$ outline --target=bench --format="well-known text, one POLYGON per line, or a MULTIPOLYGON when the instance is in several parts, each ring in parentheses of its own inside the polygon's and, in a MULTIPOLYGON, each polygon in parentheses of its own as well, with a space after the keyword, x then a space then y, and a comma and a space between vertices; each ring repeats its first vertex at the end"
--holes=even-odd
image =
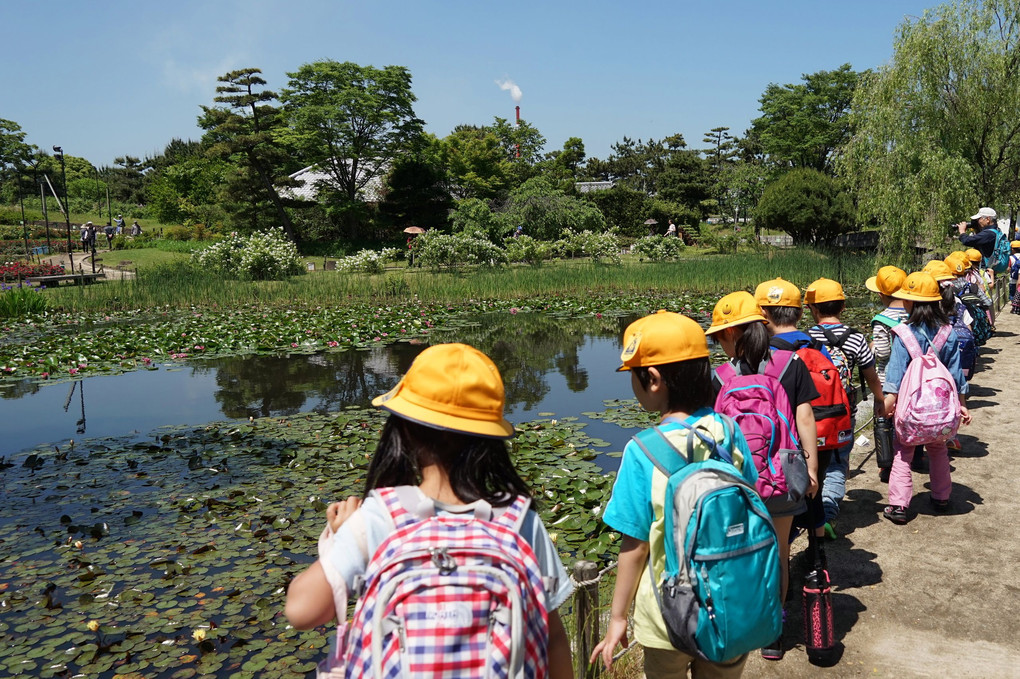
POLYGON ((50 275, 26 277, 25 280, 29 283, 41 285, 58 285, 63 282, 69 281, 76 285, 79 284, 90 284, 101 278, 105 278, 105 273, 80 273, 76 274, 72 274, 50 275))

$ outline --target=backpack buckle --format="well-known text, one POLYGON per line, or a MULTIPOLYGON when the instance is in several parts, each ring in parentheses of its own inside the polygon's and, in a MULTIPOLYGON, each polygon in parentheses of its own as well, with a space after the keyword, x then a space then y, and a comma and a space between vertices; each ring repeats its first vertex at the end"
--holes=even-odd
POLYGON ((433 564, 438 568, 441 575, 449 575, 455 571, 457 567, 457 563, 448 553, 445 548, 431 548, 429 551, 433 564))

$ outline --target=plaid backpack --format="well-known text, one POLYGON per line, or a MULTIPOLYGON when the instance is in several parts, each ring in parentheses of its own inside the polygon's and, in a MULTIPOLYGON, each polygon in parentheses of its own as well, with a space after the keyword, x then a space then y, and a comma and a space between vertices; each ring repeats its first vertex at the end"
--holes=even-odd
POLYGON ((363 592, 356 603, 344 659, 347 678, 445 677, 449 678, 500 677, 519 679, 543 678, 547 672, 548 621, 545 585, 535 554, 519 531, 531 501, 519 495, 507 509, 497 512, 480 500, 473 516, 436 515, 435 503, 410 486, 373 490, 390 514, 396 530, 377 548, 366 569, 363 592))

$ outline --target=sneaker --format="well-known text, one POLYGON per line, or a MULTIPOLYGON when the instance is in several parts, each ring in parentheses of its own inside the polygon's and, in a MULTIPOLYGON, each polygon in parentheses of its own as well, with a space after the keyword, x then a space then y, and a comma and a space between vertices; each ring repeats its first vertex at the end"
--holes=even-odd
POLYGON ((939 500, 932 497, 930 501, 933 508, 936 513, 944 514, 948 512, 950 508, 950 503, 949 499, 945 499, 939 500))
POLYGON ((825 523, 823 527, 825 537, 830 540, 834 540, 838 538, 837 537, 834 527, 835 520, 825 523))
POLYGON ((907 521, 906 507, 889 505, 883 510, 883 516, 887 519, 896 524, 901 525, 905 524, 907 521))
POLYGON ((785 653, 782 642, 782 634, 775 641, 762 648, 760 652, 763 659, 768 660, 777 661, 783 658, 785 653))
POLYGON ((957 450, 957 451, 961 450, 961 445, 959 440, 956 436, 947 442, 947 448, 950 450, 957 450))

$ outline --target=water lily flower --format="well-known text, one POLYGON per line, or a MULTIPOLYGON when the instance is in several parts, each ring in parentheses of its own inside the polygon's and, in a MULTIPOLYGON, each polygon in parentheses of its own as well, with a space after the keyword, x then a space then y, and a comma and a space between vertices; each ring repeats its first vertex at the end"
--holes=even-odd
POLYGON ((206 639, 207 633, 205 629, 198 628, 200 629, 195 629, 192 633, 192 637, 194 641, 198 642, 202 642, 206 639))
POLYGON ((74 375, 78 373, 79 372, 77 368, 70 368, 69 370, 69 374, 74 375))
POLYGON ((516 315, 519 311, 519 309, 515 307, 511 307, 509 311, 511 312, 509 313, 516 315))
POLYGON ((298 344, 296 343, 291 343, 291 347, 294 348, 298 347, 298 344))
POLYGON ((94 632, 98 631, 100 625, 97 620, 89 620, 86 626, 89 630, 94 632))

